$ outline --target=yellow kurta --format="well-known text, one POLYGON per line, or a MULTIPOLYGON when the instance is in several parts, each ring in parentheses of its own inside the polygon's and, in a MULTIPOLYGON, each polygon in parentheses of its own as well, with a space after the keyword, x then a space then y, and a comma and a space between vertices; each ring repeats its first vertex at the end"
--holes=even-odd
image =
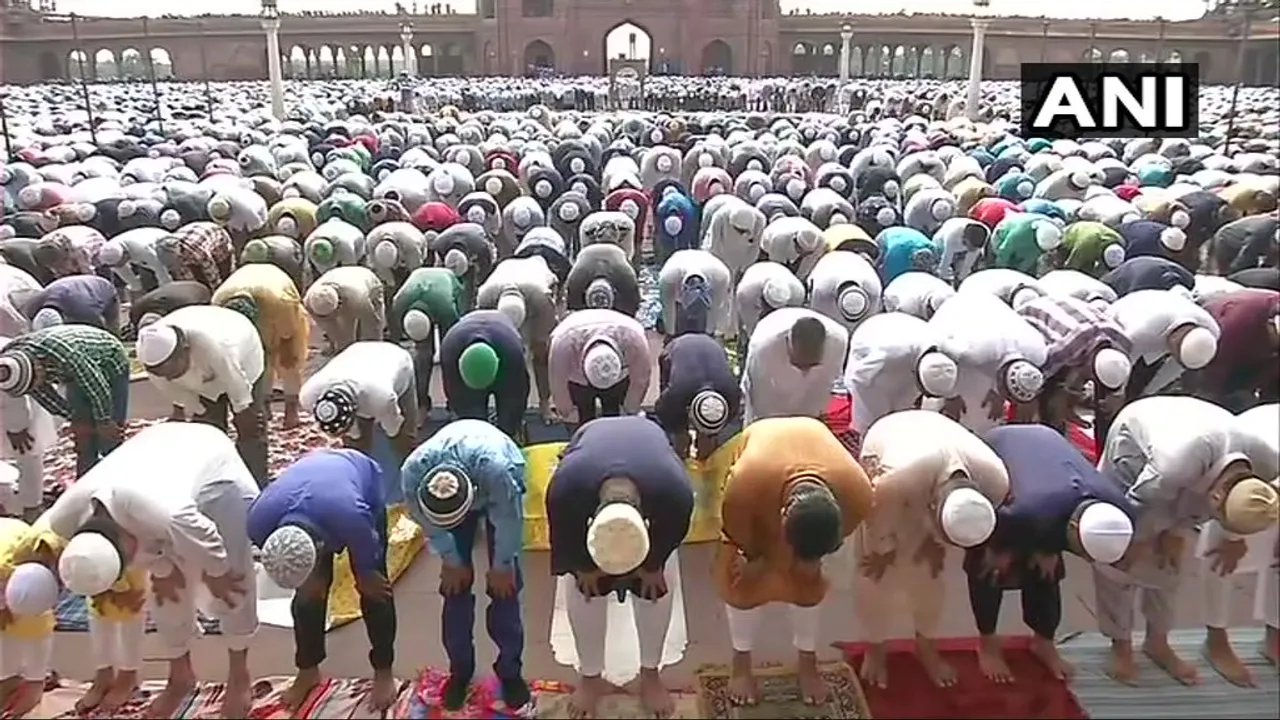
POLYGON ((212 298, 212 304, 224 306, 235 297, 249 297, 256 303, 259 314, 257 325, 266 356, 268 381, 273 382, 275 377, 280 377, 284 384, 286 395, 296 395, 301 388, 303 372, 308 352, 309 319, 297 288, 293 281, 283 270, 269 263, 254 263, 239 268, 218 287, 212 298))

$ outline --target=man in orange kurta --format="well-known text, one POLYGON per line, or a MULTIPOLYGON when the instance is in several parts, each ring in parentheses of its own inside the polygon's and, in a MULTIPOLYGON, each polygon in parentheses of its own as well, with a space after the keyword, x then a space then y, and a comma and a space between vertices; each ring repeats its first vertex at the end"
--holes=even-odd
POLYGON ((820 606, 829 586, 822 573, 822 558, 835 552, 871 511, 873 501, 870 481, 856 461, 823 423, 810 417, 783 417, 758 420, 745 429, 738 455, 726 478, 722 499, 723 534, 715 566, 715 581, 726 608, 730 635, 734 649, 730 690, 734 703, 753 705, 758 698, 751 657, 755 635, 768 603, 790 604, 795 646, 799 654, 798 680, 806 703, 823 703, 828 692, 817 670, 816 647, 819 634, 820 606))

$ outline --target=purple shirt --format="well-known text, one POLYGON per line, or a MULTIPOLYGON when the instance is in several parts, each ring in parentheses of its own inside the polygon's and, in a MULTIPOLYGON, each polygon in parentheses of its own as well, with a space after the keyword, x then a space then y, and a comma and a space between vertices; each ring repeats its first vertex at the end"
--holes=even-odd
POLYGON ((115 287, 111 281, 98 276, 81 274, 63 277, 55 280, 31 298, 27 306, 27 315, 32 317, 43 308, 55 309, 68 323, 79 323, 100 326, 104 320, 115 321, 119 319, 105 317, 116 305, 117 300, 115 287))

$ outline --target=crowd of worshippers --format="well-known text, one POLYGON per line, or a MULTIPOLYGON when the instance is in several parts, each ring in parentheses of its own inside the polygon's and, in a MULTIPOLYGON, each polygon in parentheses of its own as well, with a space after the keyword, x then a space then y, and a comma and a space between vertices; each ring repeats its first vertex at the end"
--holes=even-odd
POLYGON ((634 596, 644 705, 661 717, 673 710, 658 670, 672 603, 669 574, 701 493, 714 492, 723 526, 713 576, 728 615, 734 702, 758 701, 751 651, 767 604, 789 605, 802 694, 816 704, 827 696, 817 663, 825 558, 851 543, 860 632, 872 646, 858 672, 874 687, 893 682, 884 659, 895 605, 910 611, 919 660, 939 687, 957 682, 936 644, 947 556, 962 554, 984 673, 1001 682, 1017 675, 1001 657, 996 621, 1004 591, 1019 588, 1036 658, 1061 678, 1073 671, 1055 650, 1065 553, 1088 562, 1096 585, 1099 628, 1112 643, 1107 670, 1118 682, 1136 683, 1134 593, 1141 593, 1146 654, 1179 682, 1195 683, 1196 667, 1168 644, 1178 591, 1207 594, 1206 656, 1231 683, 1253 682, 1226 633, 1232 575, 1256 570, 1267 657, 1277 654, 1276 478, 1279 474, 1277 160, 1244 144, 1227 156, 1213 140, 1072 141, 1017 137, 1006 125, 891 117, 563 114, 538 105, 520 117, 444 110, 421 122, 359 118, 180 128, 146 146, 43 138, 0 169, 6 208, 0 254, 0 412, 3 416, 4 593, 0 696, 20 717, 42 693, 60 588, 88 598, 97 672, 80 708, 117 709, 138 686, 144 607, 149 609, 170 668, 151 713, 169 717, 192 686, 195 598, 206 593, 228 644, 227 717, 246 717, 251 692, 247 653, 256 628, 255 555, 275 584, 291 590, 298 675, 286 698, 296 707, 321 683, 328 598, 337 552, 348 551, 371 647, 374 710, 392 702, 397 612, 387 571, 387 506, 402 502, 441 560, 442 638, 450 663, 443 705, 460 708, 475 674, 475 593, 483 586, 502 700, 514 709, 528 704, 521 602, 528 396, 533 387, 538 421, 573 431, 545 491, 552 573, 575 579, 567 608, 580 663, 573 713, 590 718, 610 686, 603 676, 610 596, 634 596), (283 388, 283 426, 314 423, 345 446, 304 453, 273 477, 267 459, 271 390, 283 388), (174 417, 126 438, 133 339, 137 360, 174 417), (68 423, 79 478, 46 510, 43 459, 68 423), (684 461, 707 458, 738 434, 722 488, 695 487, 684 461), (422 434, 437 364, 450 423, 422 434), (656 346, 639 319, 651 266, 656 269, 656 346), (851 401, 851 417, 829 428, 835 387, 851 401), (1189 562, 1207 568, 1202 588, 1179 587, 1189 562), (472 555, 482 525, 489 562, 478 580, 472 555), (321 344, 329 360, 307 377, 308 347, 321 344), (657 402, 642 411, 656 363, 657 402))

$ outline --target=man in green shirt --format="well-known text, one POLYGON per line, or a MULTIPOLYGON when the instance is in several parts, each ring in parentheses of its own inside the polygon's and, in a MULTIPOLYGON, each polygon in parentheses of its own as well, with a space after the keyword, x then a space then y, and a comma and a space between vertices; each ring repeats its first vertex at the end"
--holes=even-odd
MULTIPOLYGON (((81 476, 120 444, 127 416, 131 373, 128 357, 121 341, 106 330, 90 326, 72 324, 52 326, 17 338, 0 351, 0 390, 14 397, 29 396, 51 414, 67 419, 71 426, 77 458, 77 477, 81 476), (57 388, 62 385, 65 394, 57 388)), ((28 437, 11 438, 15 445, 28 443, 28 437)))
POLYGON ((458 276, 449 269, 441 267, 422 267, 414 270, 395 293, 388 322, 391 341, 399 342, 406 337, 414 343, 415 373, 419 412, 424 420, 432 408, 430 389, 436 349, 444 335, 462 315, 464 304, 464 288, 458 276))

